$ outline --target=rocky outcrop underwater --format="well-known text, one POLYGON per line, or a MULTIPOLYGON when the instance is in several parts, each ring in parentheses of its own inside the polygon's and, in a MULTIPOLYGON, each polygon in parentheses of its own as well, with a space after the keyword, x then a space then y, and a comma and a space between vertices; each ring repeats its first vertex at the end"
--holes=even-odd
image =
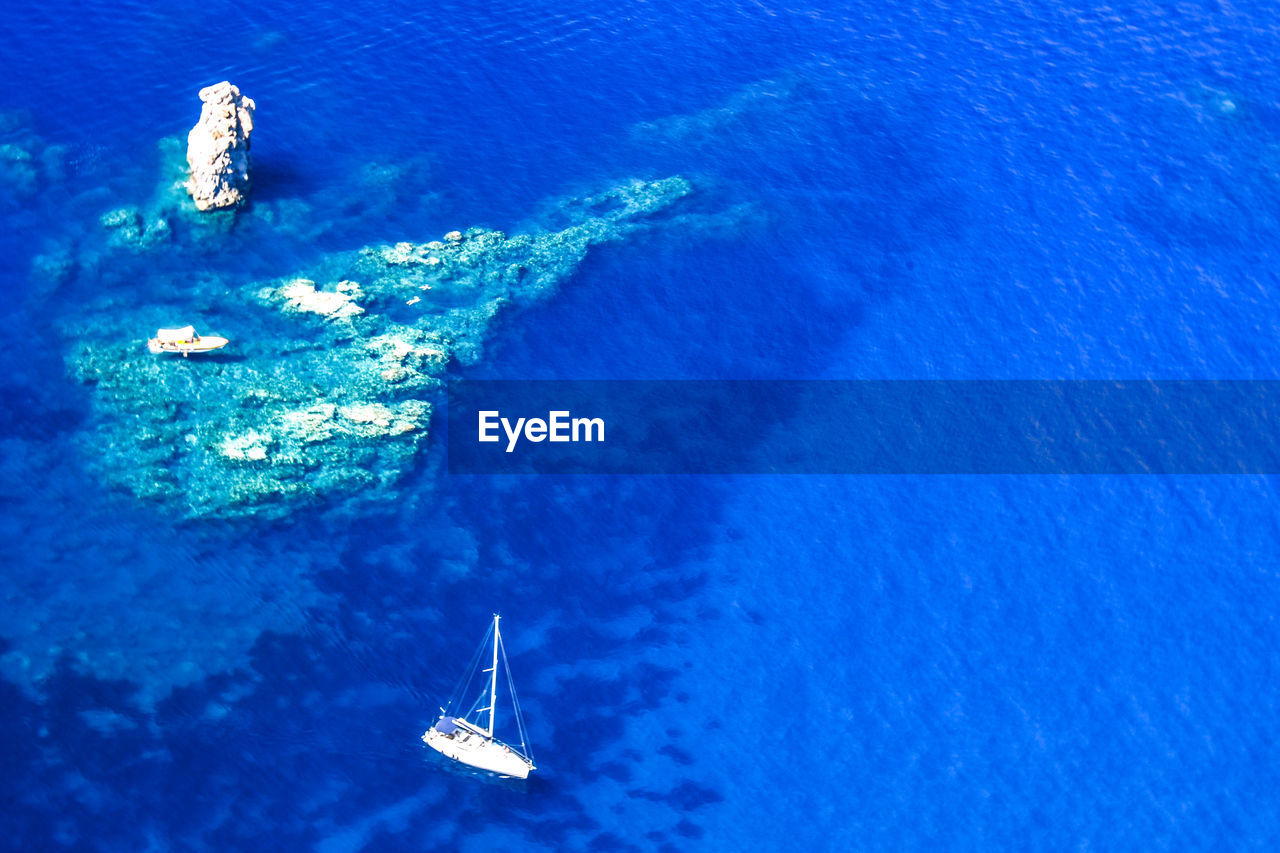
POLYGON ((504 306, 540 300, 574 272, 591 247, 654 227, 688 228, 695 220, 675 209, 693 190, 687 179, 676 177, 655 181, 632 181, 592 196, 554 204, 558 230, 516 235, 476 227, 431 242, 374 245, 325 257, 315 268, 295 276, 228 287, 219 277, 187 284, 183 297, 200 332, 231 337, 231 345, 215 354, 188 358, 150 354, 140 337, 173 320, 173 309, 113 298, 69 321, 64 329, 74 342, 68 359, 72 373, 90 386, 95 428, 85 433, 88 454, 103 479, 141 498, 158 499, 188 517, 281 517, 307 503, 336 498, 383 499, 412 467, 427 437, 434 396, 450 361, 474 362, 494 315, 504 306))

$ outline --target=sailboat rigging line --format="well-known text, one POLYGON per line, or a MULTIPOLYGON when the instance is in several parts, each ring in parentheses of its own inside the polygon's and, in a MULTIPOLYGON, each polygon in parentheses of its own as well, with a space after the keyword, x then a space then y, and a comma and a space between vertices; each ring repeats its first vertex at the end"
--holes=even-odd
POLYGON ((532 765, 534 761, 523 713, 518 700, 504 644, 499 644, 508 687, 511 697, 520 738, 521 751, 532 765))
POLYGON ((489 631, 474 652, 466 669, 451 694, 448 702, 442 712, 447 713, 458 705, 470 692, 470 685, 476 674, 482 653, 487 647, 489 637, 493 629, 491 624, 489 631))

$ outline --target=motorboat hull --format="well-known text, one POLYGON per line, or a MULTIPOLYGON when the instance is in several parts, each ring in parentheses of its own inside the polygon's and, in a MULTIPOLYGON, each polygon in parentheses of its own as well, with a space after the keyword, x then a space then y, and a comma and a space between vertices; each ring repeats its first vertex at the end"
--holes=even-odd
POLYGON ((208 335, 200 336, 197 340, 186 342, 174 342, 162 341, 157 338, 148 339, 148 347, 151 353, 179 353, 185 356, 193 353, 197 354, 209 352, 225 346, 229 343, 229 339, 219 336, 208 335))

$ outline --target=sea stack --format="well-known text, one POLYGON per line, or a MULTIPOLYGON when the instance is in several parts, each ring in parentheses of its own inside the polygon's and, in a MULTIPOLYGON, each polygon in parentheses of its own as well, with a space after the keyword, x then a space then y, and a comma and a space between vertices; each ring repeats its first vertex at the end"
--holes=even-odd
POLYGON ((189 132, 187 158, 191 174, 186 186, 198 209, 202 211, 233 207, 244 201, 250 188, 250 170, 249 139, 253 126, 254 101, 242 95, 235 85, 225 81, 199 90, 199 96, 203 104, 199 121, 189 132))

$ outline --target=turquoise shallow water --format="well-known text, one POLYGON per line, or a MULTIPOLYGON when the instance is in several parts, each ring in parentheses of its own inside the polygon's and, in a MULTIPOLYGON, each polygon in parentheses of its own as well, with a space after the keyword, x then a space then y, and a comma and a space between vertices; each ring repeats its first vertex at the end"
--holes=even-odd
POLYGON ((947 848, 1270 849, 1280 831, 1275 790, 1276 483, 1271 477, 823 476, 495 478, 446 475, 439 439, 427 440, 394 484, 365 501, 337 491, 274 518, 187 520, 181 505, 137 495, 103 470, 143 446, 73 368, 88 346, 129 347, 138 310, 167 311, 235 332, 248 365, 274 364, 262 336, 283 326, 241 293, 279 277, 343 267, 334 254, 478 225, 517 234, 564 227, 553 202, 628 180, 684 175, 697 191, 661 225, 593 246, 554 292, 497 316, 474 363, 451 365, 447 378, 1273 379, 1277 361, 1275 32, 1261 7, 1123 5, 1110 10, 955 4, 680 7, 665 3, 405 7, 361 4, 88 5, 14 10, 0 38, 9 84, 0 98, 0 284, 6 297, 0 390, 0 656, 5 846, 26 850, 342 850, 947 848), (253 202, 228 233, 206 234, 175 217, 174 243, 162 251, 113 250, 98 217, 122 205, 151 210, 166 186, 163 138, 183 135, 197 117, 196 90, 228 77, 259 103, 253 202), (495 610, 501 613, 540 768, 522 787, 475 779, 438 762, 417 741, 495 610))

